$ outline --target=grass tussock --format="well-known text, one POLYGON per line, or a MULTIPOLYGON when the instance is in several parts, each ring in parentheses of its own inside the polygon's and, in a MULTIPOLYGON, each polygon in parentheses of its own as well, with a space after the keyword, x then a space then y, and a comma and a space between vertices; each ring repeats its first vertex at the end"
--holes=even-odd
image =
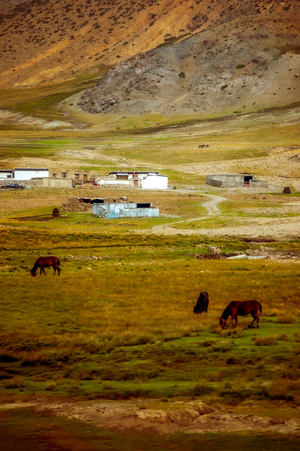
POLYGON ((260 337, 256 337, 253 339, 256 346, 273 346, 277 345, 278 341, 278 336, 273 335, 273 336, 260 337))
POLYGON ((296 319, 294 315, 292 314, 284 314, 286 315, 281 315, 277 317, 277 322, 281 324, 288 324, 295 323, 296 319))
POLYGON ((18 376, 15 376, 8 380, 5 380, 3 384, 3 385, 5 389, 23 389, 25 386, 25 378, 22 376, 18 376))

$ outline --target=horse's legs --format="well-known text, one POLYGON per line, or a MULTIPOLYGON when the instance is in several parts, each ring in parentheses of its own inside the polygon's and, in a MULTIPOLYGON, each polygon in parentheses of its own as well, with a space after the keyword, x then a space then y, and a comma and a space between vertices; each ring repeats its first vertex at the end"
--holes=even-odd
POLYGON ((257 323, 257 329, 259 326, 259 318, 257 314, 253 312, 251 312, 252 318, 253 316, 253 320, 252 322, 249 326, 250 328, 254 327, 255 320, 257 323))
POLYGON ((60 275, 60 270, 59 266, 57 266, 58 276, 60 275))
POLYGON ((42 269, 42 273, 43 271, 44 275, 46 275, 45 270, 43 265, 42 269))
POLYGON ((231 317, 231 324, 232 324, 234 320, 235 322, 235 326, 236 328, 238 323, 238 319, 237 315, 234 315, 234 313, 231 317))

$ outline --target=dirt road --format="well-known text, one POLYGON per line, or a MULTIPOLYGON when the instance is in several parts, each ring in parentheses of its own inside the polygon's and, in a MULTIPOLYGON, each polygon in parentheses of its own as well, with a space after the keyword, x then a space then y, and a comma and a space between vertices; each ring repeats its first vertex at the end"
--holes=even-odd
MULTIPOLYGON (((201 204, 207 209, 207 215, 186 220, 182 220, 162 225, 155 226, 151 228, 151 233, 165 235, 175 235, 179 234, 190 235, 199 234, 209 236, 223 236, 227 235, 232 236, 262 237, 265 236, 283 240, 287 239, 298 238, 300 235, 300 224, 299 217, 265 217, 239 218, 240 224, 236 225, 211 228, 188 229, 178 227, 178 224, 184 224, 191 222, 203 221, 214 216, 223 214, 218 207, 218 203, 228 200, 224 197, 213 195, 206 195, 211 199, 201 204)), ((297 201, 297 205, 300 210, 300 201, 297 201)))
POLYGON ((189 232, 193 233, 193 231, 181 230, 176 230, 171 227, 174 225, 184 223, 204 220, 213 215, 217 215, 221 214, 221 212, 217 205, 221 202, 226 200, 226 198, 220 196, 214 195, 206 195, 211 199, 201 204, 203 207, 207 209, 207 215, 200 217, 184 220, 173 222, 169 224, 160 225, 152 227, 151 232, 158 234, 173 234, 180 233, 189 232))

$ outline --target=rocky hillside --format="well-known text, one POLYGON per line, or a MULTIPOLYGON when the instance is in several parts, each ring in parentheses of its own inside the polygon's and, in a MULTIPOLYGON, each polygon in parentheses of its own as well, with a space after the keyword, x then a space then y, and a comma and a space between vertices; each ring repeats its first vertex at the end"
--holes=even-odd
MULTIPOLYGON (((175 0, 30 0, 24 1, 2 0, 0 53, 1 58, 0 81, 0 88, 34 86, 44 83, 64 81, 88 73, 96 73, 100 66, 112 66, 137 54, 147 52, 162 44, 173 44, 202 31, 208 32, 205 46, 206 70, 210 70, 209 58, 216 58, 216 64, 227 66, 221 56, 224 51, 226 59, 238 44, 241 49, 241 56, 237 55, 235 65, 244 64, 248 67, 250 59, 244 57, 247 53, 247 47, 258 40, 257 36, 248 41, 250 35, 246 31, 250 21, 258 27, 253 34, 258 35, 261 27, 262 31, 261 41, 269 36, 278 37, 285 47, 277 51, 285 53, 288 44, 295 42, 295 21, 289 22, 294 16, 298 2, 290 0, 283 1, 273 0, 175 0), (217 53, 222 61, 218 64, 217 53)), ((189 59, 184 57, 187 67, 181 63, 180 89, 185 89, 193 80, 188 77, 189 68, 193 68, 198 60, 191 55, 189 59)), ((269 65, 269 59, 263 54, 261 59, 254 55, 252 59, 257 59, 260 63, 252 63, 261 71, 260 64, 269 65)), ((171 65, 177 73, 178 69, 175 54, 171 65)), ((148 55, 145 61, 151 65, 148 55)), ((221 86, 229 83, 225 79, 221 86)))
POLYGON ((13 7, 21 3, 24 3, 28 0, 0 0, 0 11, 8 8, 13 7))
POLYGON ((194 35, 174 45, 167 45, 132 57, 122 62, 103 76, 95 87, 85 92, 80 99, 79 106, 86 111, 93 113, 111 113, 122 114, 161 113, 167 115, 191 114, 249 112, 264 108, 285 105, 300 101, 300 44, 299 39, 300 17, 291 10, 269 15, 263 18, 259 15, 236 18, 230 21, 194 35))

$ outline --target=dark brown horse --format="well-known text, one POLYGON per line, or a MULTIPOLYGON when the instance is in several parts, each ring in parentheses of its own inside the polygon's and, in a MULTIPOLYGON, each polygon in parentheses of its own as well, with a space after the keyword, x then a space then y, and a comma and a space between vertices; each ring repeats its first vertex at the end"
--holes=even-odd
POLYGON ((199 313, 206 312, 208 311, 209 297, 208 293, 203 291, 204 292, 201 292, 198 298, 196 305, 194 305, 193 309, 194 313, 199 313))
POLYGON ((59 269, 60 262, 58 258, 54 256, 49 256, 47 257, 39 257, 36 261, 31 271, 31 276, 36 276, 37 272, 37 269, 40 268, 40 275, 41 275, 43 271, 44 275, 46 275, 44 268, 46 267, 47 268, 52 266, 54 270, 54 276, 56 272, 57 269, 58 275, 59 277, 60 273, 60 267, 59 269))
POLYGON ((246 316, 252 314, 253 320, 249 327, 253 327, 255 320, 257 323, 257 327, 259 327, 259 321, 258 312, 262 312, 262 306, 258 301, 254 300, 249 300, 247 301, 233 301, 227 306, 222 315, 219 321, 220 326, 221 326, 223 330, 226 326, 226 322, 229 316, 231 316, 231 321, 235 320, 236 327, 238 322, 237 316, 246 316))

